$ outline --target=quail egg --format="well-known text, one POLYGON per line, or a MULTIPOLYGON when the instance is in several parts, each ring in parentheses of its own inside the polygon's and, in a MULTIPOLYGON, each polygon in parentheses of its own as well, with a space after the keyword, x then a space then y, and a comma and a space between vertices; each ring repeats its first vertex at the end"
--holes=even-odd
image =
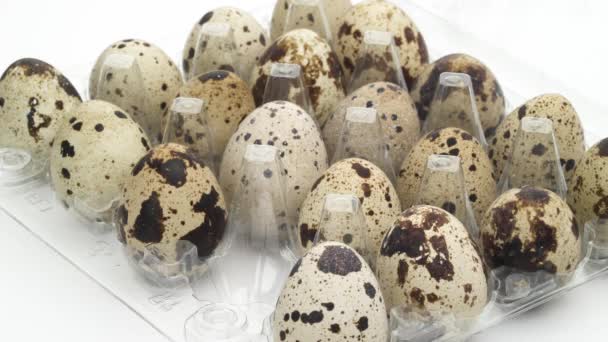
POLYGON ((52 66, 40 60, 26 57, 15 62, 6 69, 0 78, 0 118, 3 123, 0 127, 0 147, 6 147, 19 148, 32 153, 32 159, 47 159, 51 142, 65 113, 71 112, 73 108, 81 103, 81 99, 77 91, 66 77, 52 66))
POLYGON ((121 204, 118 210, 119 236, 123 243, 139 251, 153 246, 163 261, 176 262, 180 257, 178 241, 188 241, 197 247, 198 257, 203 258, 212 255, 223 236, 227 220, 226 207, 222 191, 215 177, 209 168, 199 163, 183 146, 175 144, 158 145, 140 159, 132 170, 122 191, 121 204))
POLYGON ((273 63, 287 63, 301 65, 303 81, 307 88, 314 111, 314 116, 321 125, 335 109, 344 96, 344 90, 342 80, 342 70, 336 56, 327 42, 322 39, 317 33, 307 29, 298 29, 286 33, 278 38, 262 55, 252 75, 253 94, 258 106, 262 104, 265 91, 273 63))
POLYGON ((377 273, 388 307, 399 305, 414 306, 429 312, 452 313, 460 317, 473 317, 481 313, 487 301, 487 282, 482 260, 466 229, 458 219, 442 209, 424 205, 410 208, 402 213, 384 237, 377 261, 377 273))
MULTIPOLYGON (((341 17, 352 5, 350 0, 322 0, 318 2, 322 5, 323 12, 328 22, 330 33, 336 32, 341 17)), ((284 33, 286 23, 288 19, 289 6, 293 3, 291 0, 279 0, 276 4, 274 10, 271 25, 271 38, 274 40, 284 33)), ((322 20, 321 18, 316 18, 314 13, 294 13, 297 19, 309 21, 311 25, 322 20)))
POLYGON ((335 242, 325 242, 313 248, 295 264, 285 284, 278 300, 272 323, 274 341, 352 341, 373 342, 386 341, 388 337, 388 323, 383 296, 378 283, 371 269, 353 249, 341 243, 335 242))

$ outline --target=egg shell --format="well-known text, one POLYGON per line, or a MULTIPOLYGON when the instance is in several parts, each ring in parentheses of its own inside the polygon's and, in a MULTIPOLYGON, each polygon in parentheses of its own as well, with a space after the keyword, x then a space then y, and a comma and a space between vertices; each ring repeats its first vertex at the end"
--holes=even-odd
POLYGON ((123 109, 131 114, 137 122, 139 113, 144 113, 148 131, 152 139, 161 140, 162 129, 161 124, 161 116, 170 105, 174 95, 183 83, 181 74, 178 68, 166 53, 156 46, 146 41, 135 39, 126 39, 115 43, 105 49, 98 59, 90 75, 89 86, 90 93, 92 98, 96 97, 104 61, 111 54, 125 54, 135 58, 138 68, 132 68, 132 72, 139 70, 141 77, 134 75, 127 75, 128 79, 134 80, 139 79, 141 83, 135 81, 126 84, 121 80, 114 78, 106 79, 107 82, 115 83, 117 90, 112 94, 104 95, 104 99, 114 103, 122 103, 121 94, 141 94, 141 96, 132 96, 129 100, 129 106, 122 104, 123 109), (141 87, 144 89, 135 89, 141 87))
POLYGON ((100 208, 108 206, 119 198, 121 190, 131 169, 137 162, 150 148, 149 140, 139 125, 132 120, 130 116, 120 108, 107 102, 94 100, 85 102, 71 110, 65 117, 57 132, 50 156, 50 174, 57 197, 69 206, 76 199, 96 208, 100 208))
POLYGON ((378 118, 381 124, 385 140, 389 147, 390 156, 395 166, 400 166, 403 160, 419 138, 420 132, 420 125, 415 108, 408 92, 389 82, 375 82, 360 88, 345 98, 323 126, 323 137, 330 156, 334 155, 344 124, 347 108, 352 107, 363 107, 376 109, 378 118))
POLYGON ((297 29, 284 34, 274 41, 262 55, 252 74, 253 95, 258 106, 262 104, 265 88, 270 75, 272 63, 287 63, 300 65, 302 69, 303 82, 307 88, 314 111, 314 116, 321 125, 335 109, 344 96, 342 72, 338 59, 327 42, 316 33, 307 29, 297 29))
MULTIPOLYGON (((332 33, 337 31, 341 17, 346 11, 352 7, 352 4, 350 0, 322 0, 320 1, 332 33)), ((284 33, 289 7, 292 2, 291 0, 278 0, 274 8, 271 24, 271 39, 274 40, 284 33)), ((300 20, 309 20, 313 22, 320 21, 320 18, 315 18, 314 13, 298 13, 296 17, 300 20)))
POLYGON ((177 251, 177 242, 181 240, 190 242, 197 247, 198 257, 203 258, 211 255, 223 237, 227 219, 225 199, 218 182, 210 169, 202 164, 191 155, 184 146, 174 144, 158 145, 140 159, 132 170, 122 193, 122 206, 118 209, 119 235, 123 243, 140 251, 151 246, 155 247, 163 261, 175 262, 182 251, 177 251))
MULTIPOLYGON (((479 220, 496 197, 496 185, 492 167, 489 159, 480 143, 470 134, 463 130, 456 128, 444 128, 429 133, 419 140, 402 164, 398 177, 396 187, 400 197, 402 206, 406 208, 413 205, 418 193, 427 164, 428 157, 433 154, 446 154, 460 157, 464 176, 465 185, 470 201, 475 213, 475 217, 479 220)), ((444 195, 439 193, 435 195, 439 198, 444 195)), ((430 194, 431 198, 435 194, 430 194)))
MULTIPOLYGON (((255 109, 255 105, 254 100, 248 85, 235 74, 231 72, 223 71, 213 71, 199 76, 192 79, 180 88, 177 97, 189 97, 198 98, 204 101, 204 112, 208 121, 208 128, 213 138, 212 145, 217 154, 221 156, 231 136, 237 129, 240 122, 250 113, 255 109)), ((190 124, 201 126, 200 122, 190 124)), ((195 136, 192 140, 200 139, 195 136)), ((167 117, 167 112, 162 116, 167 117)))
POLYGON ((220 182, 229 200, 236 190, 239 183, 242 160, 248 144, 272 145, 277 147, 280 152, 279 156, 286 175, 285 179, 287 196, 286 202, 289 210, 296 210, 305 198, 314 183, 328 167, 327 154, 321 135, 311 116, 298 106, 290 102, 276 101, 265 104, 254 111, 244 119, 230 139, 224 153, 220 171, 220 182))
POLYGON ((316 246, 297 262, 287 279, 277 303, 272 326, 274 341, 356 341, 373 342, 386 341, 388 337, 388 324, 385 305, 379 285, 372 271, 362 258, 350 247, 338 242, 326 242, 316 246))
MULTIPOLYGON (((184 47, 182 65, 184 72, 187 76, 192 70, 192 65, 196 50, 196 45, 200 35, 203 25, 207 23, 228 23, 233 31, 237 54, 235 62, 240 66, 245 73, 245 76, 249 76, 254 66, 266 47, 270 42, 263 27, 257 22, 255 18, 246 12, 237 8, 231 7, 220 7, 204 14, 198 22, 193 27, 184 47)), ((210 55, 209 58, 217 58, 223 55, 216 56, 210 55)), ((218 64, 224 62, 218 60, 218 64)), ((199 75, 191 75, 194 77, 199 75)))
POLYGON ((388 307, 399 305, 414 306, 432 312, 454 313, 458 317, 472 317, 481 313, 487 301, 487 283, 482 260, 466 229, 457 218, 440 208, 425 205, 412 207, 401 214, 384 238, 377 262, 377 273, 388 307))
POLYGON ((505 100, 503 91, 492 71, 485 64, 473 57, 465 54, 451 54, 441 58, 434 62, 425 66, 420 74, 414 83, 410 93, 415 103, 421 121, 426 120, 436 90, 439 83, 440 74, 445 72, 464 73, 470 76, 482 127, 487 137, 493 136, 498 126, 503 119, 505 114, 505 100))
POLYGON ((511 189, 497 198, 485 215, 481 227, 481 237, 483 257, 487 265, 493 268, 504 266, 527 272, 533 272, 542 270, 553 274, 564 275, 573 273, 581 257, 581 240, 579 236, 579 228, 573 213, 565 201, 553 192, 541 188, 531 187, 524 187, 520 189, 511 189))
POLYGON ((49 149, 63 116, 73 108, 81 103, 81 99, 77 91, 66 77, 52 66, 43 61, 31 58, 24 58, 16 61, 7 68, 0 78, 0 118, 3 122, 0 126, 0 147, 7 147, 20 148, 32 153, 32 157, 39 160, 48 158, 49 149))
POLYGON ((575 169, 569 187, 568 201, 581 224, 598 218, 603 219, 608 219, 608 138, 602 140, 587 151, 575 169))
POLYGON ((386 31, 393 33, 396 46, 399 52, 399 57, 406 82, 410 88, 415 79, 422 71, 423 65, 427 63, 429 58, 425 40, 414 23, 405 12, 395 5, 387 1, 381 0, 368 0, 355 5, 342 16, 338 29, 335 33, 336 51, 343 68, 347 80, 350 80, 352 74, 355 69, 357 59, 364 51, 363 38, 367 30, 386 31))
MULTIPOLYGON (((324 203, 325 196, 331 193, 350 194, 358 197, 367 225, 367 245, 371 250, 372 255, 376 255, 385 233, 402 210, 394 187, 383 171, 373 164, 363 159, 352 158, 339 161, 331 166, 314 184, 310 192, 302 205, 298 224, 300 236, 300 241, 303 247, 308 249, 312 247, 315 236, 318 230, 324 203)), ((353 240, 351 227, 344 227, 343 231, 325 232, 325 239, 348 242, 353 240)), ((364 237, 355 237, 359 239, 364 237)))
POLYGON ((492 161, 497 176, 501 174, 510 155, 514 140, 517 136, 521 120, 525 117, 544 117, 552 120, 555 138, 558 145, 560 160, 566 179, 570 180, 576 166, 584 154, 585 150, 585 145, 583 127, 575 110, 570 102, 560 94, 544 94, 531 99, 516 109, 508 115, 498 128, 495 137, 489 143, 488 155, 492 161))

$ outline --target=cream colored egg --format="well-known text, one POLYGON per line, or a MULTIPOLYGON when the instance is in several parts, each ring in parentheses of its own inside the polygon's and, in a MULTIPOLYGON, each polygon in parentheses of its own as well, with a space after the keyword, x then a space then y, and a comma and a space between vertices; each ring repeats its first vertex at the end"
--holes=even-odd
POLYGON ((298 208, 315 182, 327 168, 328 164, 326 150, 319 131, 311 116, 298 106, 289 102, 277 101, 265 104, 254 111, 244 119, 237 130, 230 139, 224 153, 220 171, 220 181, 227 197, 230 199, 236 190, 239 183, 242 160, 248 144, 272 145, 278 148, 280 152, 280 160, 285 170, 286 178, 287 205, 292 211, 298 208))
POLYGON ((122 242, 138 251, 142 251, 146 248, 154 247, 163 261, 174 262, 180 258, 179 241, 188 241, 197 247, 198 257, 203 258, 212 255, 223 236, 227 220, 226 207, 221 188, 211 170, 197 161, 183 146, 175 144, 158 145, 140 159, 132 170, 122 193, 122 204, 118 211, 119 232, 122 242))
POLYGON ((160 140, 162 132, 161 125, 161 115, 170 105, 174 95, 183 83, 180 71, 168 55, 158 47, 143 40, 131 39, 116 42, 106 49, 99 57, 91 73, 89 83, 89 90, 92 99, 102 98, 107 101, 120 105, 126 111, 131 114, 136 121, 141 123, 145 122, 148 127, 144 127, 151 136, 150 138, 160 140), (132 68, 122 77, 114 77, 111 73, 105 76, 105 80, 100 80, 104 62, 109 55, 122 54, 133 57, 137 64, 137 68, 132 68), (101 81, 109 85, 103 89, 115 89, 108 94, 98 94, 98 87, 101 81), (130 74, 139 72, 140 76, 130 74), (129 96, 128 100, 124 100, 124 96, 129 96), (137 93, 141 96, 133 96, 137 93), (140 120, 139 116, 144 116, 140 120))
POLYGON ((389 147, 390 156, 395 167, 400 166, 403 160, 419 138, 420 132, 420 125, 414 105, 407 91, 391 83, 383 82, 377 82, 362 87, 345 98, 323 126, 323 136, 330 156, 334 155, 343 127, 347 109, 351 107, 375 108, 384 133, 384 138, 389 147))
MULTIPOLYGON (((350 0, 321 0, 320 3, 328 22, 330 33, 337 32, 338 27, 341 17, 352 5, 350 0)), ((289 5, 293 2, 289 0, 278 0, 275 6, 271 23, 271 39, 274 40, 284 33, 289 7, 289 5)), ((316 24, 322 19, 315 17, 314 13, 302 12, 297 12, 292 15, 299 21, 302 20, 306 20, 311 22, 311 24, 316 24)), ((309 9, 312 7, 303 6, 299 8, 309 9)))
POLYGON ((487 282, 482 261, 466 229, 458 219, 442 209, 430 206, 415 206, 403 212, 385 236, 377 261, 377 274, 389 308, 398 305, 413 306, 432 312, 452 313, 459 317, 473 317, 481 313, 487 301, 487 282))
POLYGON ((290 342, 303 341, 345 341, 382 342, 388 339, 388 323, 385 305, 380 287, 372 271, 362 258, 350 247, 338 242, 326 242, 315 247, 296 263, 289 276, 278 299, 272 325, 274 340, 290 342))
POLYGON ((122 188, 127 180, 130 171, 137 162, 150 148, 149 140, 139 125, 134 122, 122 109, 112 104, 102 101, 92 100, 73 108, 66 116, 58 131, 52 148, 50 160, 50 173, 56 196, 70 207, 76 200, 94 209, 109 207, 111 203, 118 200, 122 188))
MULTIPOLYGON (((213 71, 193 78, 180 88, 177 97, 189 97, 198 98, 204 101, 204 113, 208 122, 208 130, 213 138, 212 142, 212 146, 216 154, 221 156, 231 136, 237 129, 240 122, 250 113, 255 109, 255 105, 254 100, 248 85, 235 74, 227 71, 213 71)), ((196 135, 187 139, 195 142, 206 137, 196 135)), ((200 122, 193 123, 189 121, 188 125, 201 125, 200 122)), ((165 112, 164 118, 166 118, 168 112, 165 112)), ((208 146, 203 143, 203 147, 208 146)), ((200 128, 199 131, 205 131, 200 128)), ((207 151, 198 151, 202 153, 207 151)))
POLYGON ((335 109, 344 96, 344 91, 342 77, 342 70, 338 60, 328 43, 313 31, 305 29, 299 29, 288 32, 277 39, 262 55, 252 74, 253 95, 258 106, 262 104, 264 93, 273 63, 286 63, 297 64, 301 66, 304 83, 308 90, 317 121, 322 124, 335 109))
POLYGON ((405 79, 410 89, 417 76, 422 72, 423 65, 427 63, 429 58, 425 40, 410 17, 402 10, 392 3, 384 0, 367 0, 355 5, 342 16, 338 29, 335 33, 336 52, 342 65, 347 80, 349 80, 354 70, 358 59, 364 47, 363 40, 365 32, 369 30, 380 31, 387 31, 393 33, 396 45, 399 52, 399 58, 405 79))
POLYGON ((560 94, 544 94, 531 99, 508 115, 498 128, 495 136, 492 140, 488 141, 489 145, 488 155, 492 161, 497 177, 501 174, 510 155, 514 140, 517 135, 522 117, 544 117, 552 120, 555 137, 560 155, 560 161, 567 180, 571 179, 575 167, 583 156, 585 149, 585 145, 583 127, 575 110, 570 102, 560 94))
POLYGON ((576 167, 569 185, 568 201, 581 224, 587 223, 588 221, 599 218, 604 219, 608 218, 608 139, 603 139, 586 152, 576 167))
POLYGON ((481 240, 483 255, 486 264, 492 268, 504 266, 527 272, 543 271, 562 276, 568 276, 573 273, 581 257, 581 239, 578 225, 573 213, 565 201, 556 194, 544 189, 532 187, 526 187, 519 189, 513 189, 501 195, 492 205, 485 215, 481 227, 481 240))
POLYGON ((480 61, 473 57, 465 54, 451 54, 441 58, 434 62, 425 66, 423 70, 414 83, 410 93, 416 105, 420 119, 423 121, 427 118, 433 97, 438 86, 440 74, 446 72, 463 73, 468 74, 471 78, 473 90, 475 94, 476 104, 480 119, 481 124, 487 138, 493 136, 498 126, 503 119, 505 112, 505 98, 501 87, 496 78, 490 69, 480 61))
POLYGON ((81 98, 76 90, 67 78, 52 66, 42 61, 31 58, 18 60, 9 66, 0 78, 0 119, 2 123, 0 127, 0 147, 20 148, 31 153, 34 159, 47 159, 50 145, 64 116, 81 103, 81 98))
MULTIPOLYGON (((367 226, 367 231, 362 233, 366 234, 367 245, 371 250, 371 255, 376 255, 385 234, 401 211, 401 207, 394 187, 383 171, 373 164, 363 159, 352 158, 340 161, 331 166, 315 183, 302 205, 298 224, 301 244, 304 248, 308 249, 312 247, 315 236, 319 229, 325 196, 332 193, 354 195, 359 199, 367 226)), ((329 240, 340 241, 348 243, 354 239, 361 240, 362 236, 353 237, 352 227, 343 227, 343 230, 324 232, 324 237, 329 240)))
MULTIPOLYGON (((428 157, 433 154, 446 154, 460 157, 466 189, 477 220, 481 218, 496 196, 496 185, 491 164, 483 148, 473 136, 465 131, 455 128, 445 128, 429 133, 418 141, 402 164, 397 181, 397 190, 404 208, 412 206, 417 196, 427 164, 428 157)), ((428 196, 435 195, 439 198, 444 195, 440 193, 428 196)))
MULTIPOLYGON (((234 61, 244 73, 244 78, 248 77, 263 51, 270 42, 267 38, 266 32, 262 26, 248 13, 237 8, 229 7, 219 7, 204 14, 201 18, 194 26, 191 31, 183 50, 182 65, 185 75, 189 78, 197 76, 192 74, 194 67, 193 65, 196 52, 196 45, 201 33, 202 26, 207 23, 228 23, 232 29, 233 33, 236 50, 236 60, 234 61)), ((226 61, 220 60, 225 54, 213 55, 213 50, 208 58, 217 59, 217 64, 221 65, 226 61)))

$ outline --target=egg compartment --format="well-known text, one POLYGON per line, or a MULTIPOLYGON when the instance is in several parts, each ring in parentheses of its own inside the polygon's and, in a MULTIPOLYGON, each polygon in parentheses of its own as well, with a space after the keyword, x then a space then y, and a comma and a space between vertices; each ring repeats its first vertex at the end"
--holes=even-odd
POLYGON ((294 103, 302 108, 314 118, 314 108, 312 104, 308 88, 304 86, 304 82, 302 74, 302 69, 299 64, 281 63, 275 63, 271 65, 270 74, 265 86, 264 94, 262 103, 266 103, 274 101, 286 101, 294 103))
POLYGON ((0 148, 0 194, 3 188, 16 186, 47 178, 48 176, 48 159, 38 157, 34 152, 18 147, 4 146, 0 148))
POLYGON ((290 31, 294 29, 305 28, 314 31, 327 41, 331 45, 333 46, 333 35, 324 4, 322 0, 289 0, 287 11, 285 18, 285 22, 282 34, 290 31))
POLYGON ((407 91, 408 87, 401 67, 401 63, 396 45, 394 35, 390 32, 373 30, 369 30, 363 33, 363 45, 360 49, 360 55, 354 60, 354 70, 348 83, 347 94, 350 94, 365 85, 378 81, 385 81, 398 85, 407 91))
POLYGON ((604 220, 588 223, 584 230, 582 248, 585 256, 571 274, 551 274, 545 271, 527 272, 506 267, 502 267, 492 270, 488 275, 489 293, 489 300, 483 312, 477 317, 459 317, 452 313, 423 311, 409 307, 395 307, 390 310, 391 330, 391 342, 463 341, 480 332, 491 327, 541 305, 573 289, 606 273, 608 269, 608 244, 605 239, 600 238, 600 232, 608 231, 608 223, 604 220))
POLYGON ((207 22, 201 27, 199 36, 195 44, 191 65, 185 78, 189 79, 205 73, 217 70, 221 70, 233 72, 243 79, 247 79, 249 75, 244 73, 238 63, 238 59, 237 48, 233 29, 228 23, 212 22, 207 22))
MULTIPOLYGON (((112 232, 93 234, 81 220, 65 210, 54 199, 53 192, 44 178, 25 184, 10 183, 0 194, 0 207, 18 223, 113 295, 171 341, 184 341, 184 322, 206 304, 193 297, 191 289, 183 288, 169 290, 156 286, 145 280, 132 269, 123 254, 123 248, 112 232)), ((523 99, 510 89, 546 88, 546 78, 518 61, 514 61, 500 50, 494 49, 417 6, 414 1, 396 0, 417 23, 430 45, 430 56, 441 56, 451 52, 463 50, 490 62, 492 66, 497 66, 510 72, 497 76, 504 84, 512 86, 504 90, 511 103, 523 103, 523 99)), ((606 262, 592 257, 582 264, 568 285, 557 289, 515 309, 503 309, 498 305, 493 305, 480 318, 475 328, 460 336, 470 335, 542 303, 547 300, 606 272, 606 262)), ((600 135, 599 127, 605 127, 606 119, 600 115, 601 111, 589 102, 576 103, 583 122, 587 123, 587 139, 594 143, 600 135)), ((607 249, 604 243, 597 242, 591 245, 591 255, 606 256, 607 249)), ((269 8, 274 2, 268 1, 265 7, 256 12, 266 22, 271 21, 269 8)), ((250 326, 254 332, 262 328, 254 324, 250 326)), ((534 94, 523 91, 527 97, 534 94)))

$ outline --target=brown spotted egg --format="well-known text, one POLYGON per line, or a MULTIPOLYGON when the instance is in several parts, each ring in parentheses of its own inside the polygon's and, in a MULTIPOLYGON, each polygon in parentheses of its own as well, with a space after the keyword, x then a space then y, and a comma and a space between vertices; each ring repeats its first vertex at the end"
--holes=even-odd
POLYGON ((585 152, 585 145, 583 128, 577 113, 569 101, 560 94, 544 94, 531 99, 508 115, 498 128, 495 137, 489 143, 488 153, 495 169, 495 173, 498 177, 505 167, 506 161, 510 156, 511 150, 519 129, 521 119, 527 116, 532 117, 545 117, 553 121, 554 133, 560 155, 562 167, 567 180, 571 179, 575 167, 585 152))
POLYGON ((451 54, 441 58, 434 62, 425 66, 420 74, 414 83, 410 93, 416 105, 421 122, 426 120, 439 80, 441 73, 448 72, 463 73, 468 74, 471 78, 473 90, 475 94, 476 104, 479 114, 481 124, 487 137, 493 136, 497 127, 503 119, 505 110, 505 99, 502 89, 491 70, 480 61, 473 57, 465 54, 451 54))
POLYGON ((342 243, 334 242, 325 242, 313 248, 296 263, 285 284, 277 303, 272 326, 274 340, 291 342, 304 341, 351 341, 374 342, 386 341, 388 337, 388 323, 383 296, 378 283, 371 269, 355 251, 342 243))
POLYGON ((486 264, 492 268, 504 266, 527 272, 544 271, 559 275, 567 275, 573 273, 581 257, 581 240, 579 236, 579 227, 572 211, 566 202, 553 192, 541 188, 531 187, 524 187, 520 189, 512 189, 498 197, 485 214, 481 227, 481 240, 483 255, 486 264))
MULTIPOLYGON (((491 163, 480 143, 470 134, 463 130, 456 128, 444 128, 429 133, 419 140, 402 164, 397 181, 397 190, 404 208, 412 206, 417 196, 427 164, 428 157, 433 154, 443 154, 457 156, 461 159, 461 163, 464 175, 465 186, 477 219, 481 218, 496 196, 496 184, 491 163)), ((433 194, 440 198, 444 194, 433 194)))
POLYGON ((177 250, 179 241, 188 241, 197 247, 198 257, 203 258, 211 255, 223 237, 227 218, 225 201, 220 187, 211 170, 193 157, 185 147, 176 144, 158 145, 140 159, 132 170, 123 189, 121 201, 122 205, 118 209, 119 236, 123 243, 139 251, 151 246, 157 250, 163 260, 178 261, 181 251, 177 250))
MULTIPOLYGON (((269 42, 264 29, 256 20, 256 19, 246 12, 236 8, 230 7, 221 7, 205 13, 192 29, 184 47, 182 64, 184 72, 187 78, 198 76, 192 74, 194 67, 193 65, 196 52, 196 45, 200 35, 202 27, 207 23, 228 23, 233 31, 237 54, 237 58, 236 62, 244 73, 245 76, 248 76, 262 53, 269 42)), ((218 59, 217 63, 221 64, 223 61, 218 59)), ((220 53, 217 58, 224 56, 220 53)))
POLYGON ((453 313, 458 316, 473 317, 481 313, 487 301, 487 282, 482 260, 466 229, 458 219, 442 209, 426 205, 413 207, 404 211, 384 237, 377 261, 377 275, 387 302, 387 307, 399 305, 411 305, 431 312, 453 313))
POLYGON ((252 74, 253 95, 258 106, 262 104, 264 93, 273 63, 286 63, 297 64, 301 66, 304 84, 308 89, 316 120, 322 124, 335 109, 344 96, 344 90, 342 80, 342 71, 337 58, 328 43, 316 33, 307 29, 296 29, 281 36, 264 52, 252 74))
MULTIPOLYGON (((361 209, 365 217, 367 228, 366 237, 373 256, 379 250, 382 239, 387 230, 402 210, 394 187, 383 171, 373 164, 363 159, 352 158, 340 161, 334 164, 316 181, 301 207, 298 226, 300 235, 300 241, 303 247, 307 249, 311 248, 320 223, 325 196, 331 193, 350 194, 358 197, 361 204, 361 209)), ((326 239, 350 243, 354 238, 358 240, 364 237, 353 237, 351 227, 344 227, 343 231, 324 232, 326 239)))
POLYGON ((582 224, 597 218, 604 219, 608 218, 608 138, 601 141, 589 149, 575 168, 569 187, 568 201, 577 217, 582 224))
MULTIPOLYGON (((320 2, 325 15, 329 24, 330 34, 337 31, 341 17, 352 5, 350 0, 321 0, 320 2)), ((289 7, 292 1, 288 0, 281 0, 276 2, 271 23, 271 39, 274 40, 284 33, 289 7)), ((318 17, 315 17, 315 13, 304 12, 300 13, 294 13, 297 22, 295 27, 302 27, 315 25, 315 23, 319 23, 322 19, 318 17), (299 21, 303 21, 305 22, 299 25, 299 21)), ((310 7, 305 6, 304 9, 309 9, 310 7)))
MULTIPOLYGON (((212 147, 220 157, 221 156, 231 136, 237 129, 240 122, 250 113, 255 109, 255 104, 248 85, 235 74, 227 71, 213 71, 193 78, 180 88, 177 97, 189 97, 198 98, 204 101, 204 110, 208 123, 208 128, 213 138, 212 147)), ((205 137, 195 136, 188 138, 186 136, 186 141, 194 141, 205 137)), ((165 111, 164 118, 166 118, 168 112, 165 111)))
POLYGON ((423 37, 414 23, 405 12, 395 5, 385 0, 368 0, 353 6, 349 11, 345 13, 340 21, 339 27, 335 34, 336 52, 342 65, 347 80, 349 80, 354 70, 358 59, 364 48, 363 38, 367 30, 386 31, 393 33, 396 46, 399 52, 399 59, 402 65, 402 70, 407 84, 411 87, 415 79, 422 71, 423 65, 429 62, 428 51, 423 37))
POLYGON ((74 107, 81 103, 81 98, 76 90, 67 78, 52 66, 42 61, 30 57, 13 62, 0 77, 0 119, 2 123, 0 127, 0 147, 20 148, 33 153, 33 159, 46 159, 52 141, 65 113, 71 112, 74 107))
POLYGON ((297 210, 314 183, 328 167, 328 161, 324 143, 317 127, 311 116, 298 106, 290 102, 276 101, 265 104, 254 111, 244 119, 230 139, 224 153, 220 171, 220 181, 227 197, 230 198, 237 189, 240 177, 240 169, 246 148, 248 144, 271 145, 277 147, 280 152, 279 156, 286 175, 287 206, 292 210, 297 210))
POLYGON ((103 101, 92 100, 81 104, 66 114, 54 140, 50 160, 50 174, 57 197, 69 206, 78 200, 94 209, 104 208, 116 201, 131 169, 149 149, 149 140, 139 125, 132 120, 130 116, 117 106, 103 101))
POLYGON ((161 125, 161 115, 171 104, 173 97, 182 84, 182 77, 178 68, 166 53, 156 46, 143 40, 131 39, 116 42, 106 49, 99 57, 91 73, 89 83, 89 90, 92 99, 102 98, 107 101, 118 104, 126 110, 139 123, 145 122, 148 127, 144 127, 149 134, 151 139, 156 139, 160 141, 162 132, 161 125), (109 88, 115 91, 108 94, 98 94, 98 88, 103 67, 103 64, 107 57, 114 54, 123 54, 133 57, 137 63, 137 68, 130 69, 128 73, 136 73, 138 69, 141 76, 126 74, 125 78, 115 77, 110 73, 106 75, 103 82, 107 82, 109 88), (124 104, 123 96, 129 96, 128 104, 124 104), (144 116, 140 121, 139 116, 144 116))
POLYGON ((333 157, 343 126, 347 109, 351 107, 375 108, 384 133, 384 137, 389 147, 390 156, 395 167, 399 167, 407 154, 419 138, 420 132, 420 125, 415 108, 408 92, 391 83, 383 82, 377 82, 362 87, 345 98, 323 126, 323 136, 329 153, 333 157))

